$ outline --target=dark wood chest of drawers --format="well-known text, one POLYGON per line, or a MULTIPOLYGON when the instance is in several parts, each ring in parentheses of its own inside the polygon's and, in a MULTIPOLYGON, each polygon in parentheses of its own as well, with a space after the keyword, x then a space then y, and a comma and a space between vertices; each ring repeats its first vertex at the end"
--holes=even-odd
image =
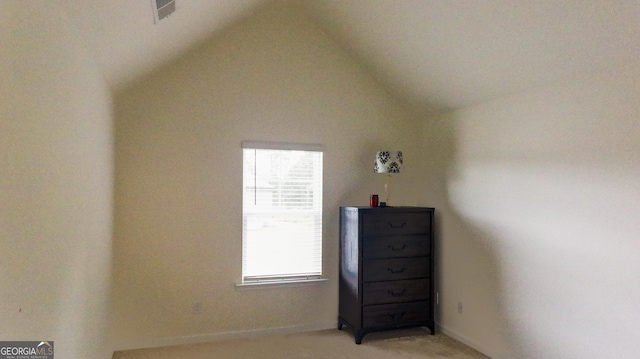
POLYGON ((427 326, 435 335, 434 318, 434 294, 433 225, 434 209, 417 207, 340 207, 340 265, 338 330, 345 324, 353 329, 356 344, 360 344, 364 335, 374 331, 421 326, 427 326))

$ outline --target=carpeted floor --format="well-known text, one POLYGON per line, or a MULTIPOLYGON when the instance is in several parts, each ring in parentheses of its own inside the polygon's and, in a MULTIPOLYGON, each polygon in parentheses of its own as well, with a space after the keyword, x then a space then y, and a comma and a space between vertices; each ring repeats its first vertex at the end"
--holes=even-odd
POLYGON ((336 329, 310 332, 206 343, 169 347, 124 351, 115 353, 113 359, 210 359, 214 358, 247 359, 288 359, 317 358, 378 359, 399 358, 410 359, 415 358, 484 359, 488 357, 443 334, 430 335, 428 329, 420 328, 367 334, 360 345, 355 344, 350 330, 346 327, 341 331, 336 329))

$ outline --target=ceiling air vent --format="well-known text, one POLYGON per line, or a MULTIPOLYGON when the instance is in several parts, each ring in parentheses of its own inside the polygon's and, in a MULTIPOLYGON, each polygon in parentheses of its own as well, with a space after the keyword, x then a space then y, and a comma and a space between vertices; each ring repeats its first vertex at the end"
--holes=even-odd
POLYGON ((154 15, 154 22, 156 23, 174 13, 176 9, 175 0, 151 0, 153 5, 154 15))

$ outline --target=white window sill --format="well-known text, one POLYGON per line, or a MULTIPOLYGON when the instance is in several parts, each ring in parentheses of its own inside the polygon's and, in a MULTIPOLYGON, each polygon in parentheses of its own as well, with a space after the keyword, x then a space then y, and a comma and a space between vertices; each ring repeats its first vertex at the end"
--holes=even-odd
POLYGON ((270 281, 266 280, 262 281, 257 281, 245 282, 234 284, 237 291, 251 290, 260 289, 268 289, 277 288, 292 287, 303 286, 316 285, 328 281, 328 278, 315 278, 311 279, 282 280, 276 280, 270 281))

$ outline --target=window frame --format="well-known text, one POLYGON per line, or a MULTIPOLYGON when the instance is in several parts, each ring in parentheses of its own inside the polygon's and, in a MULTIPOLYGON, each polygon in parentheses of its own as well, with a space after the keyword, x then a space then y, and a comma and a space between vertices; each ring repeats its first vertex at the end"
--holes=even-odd
POLYGON ((306 285, 324 282, 328 279, 323 277, 324 271, 324 259, 323 248, 324 246, 323 229, 324 171, 324 146, 317 144, 306 144, 275 142, 242 141, 242 157, 243 169, 242 192, 242 250, 241 273, 241 282, 236 284, 236 289, 266 288, 281 287, 295 285, 306 285), (245 222, 246 218, 245 207, 245 149, 289 151, 297 151, 320 152, 320 193, 322 197, 319 204, 319 208, 320 221, 318 230, 319 234, 320 247, 319 251, 320 257, 320 270, 318 274, 292 275, 283 275, 251 276, 245 275, 245 222))

